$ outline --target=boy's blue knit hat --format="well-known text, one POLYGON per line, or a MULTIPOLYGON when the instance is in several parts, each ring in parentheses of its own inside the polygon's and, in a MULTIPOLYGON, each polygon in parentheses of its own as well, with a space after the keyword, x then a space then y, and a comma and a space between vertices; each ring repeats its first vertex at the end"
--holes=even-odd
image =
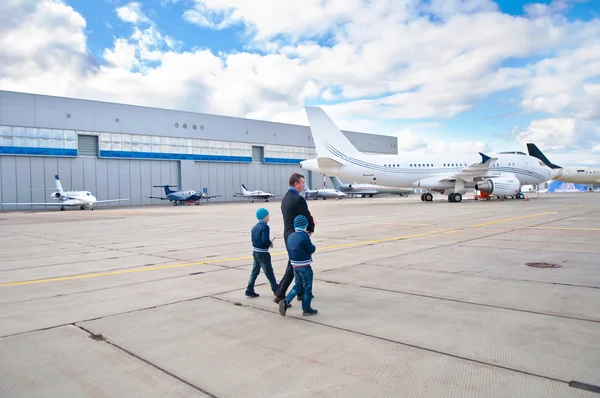
POLYGON ((294 228, 302 229, 306 229, 308 226, 308 221, 306 217, 302 215, 299 215, 295 217, 294 222, 294 228))
POLYGON ((263 208, 259 208, 256 213, 256 216, 258 220, 263 220, 269 213, 267 209, 263 208))

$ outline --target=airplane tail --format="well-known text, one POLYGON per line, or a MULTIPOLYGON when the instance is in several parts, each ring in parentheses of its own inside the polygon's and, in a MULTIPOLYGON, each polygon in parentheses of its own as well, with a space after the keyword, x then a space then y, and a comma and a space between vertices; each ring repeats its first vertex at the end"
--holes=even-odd
POLYGON ((170 187, 178 187, 175 185, 160 185, 156 186, 152 186, 155 187, 160 187, 164 188, 165 195, 167 195, 171 193, 176 192, 176 191, 171 190, 170 187))
POLYGON ((343 187, 344 183, 343 185, 341 181, 338 177, 332 176, 330 176, 330 180, 331 180, 333 184, 335 189, 338 190, 343 187))
POLYGON ((320 107, 305 107, 312 135, 316 149, 318 158, 329 158, 341 163, 345 160, 346 156, 358 155, 360 153, 352 144, 330 118, 320 107))
POLYGON ((549 161, 543 153, 539 150, 535 144, 531 143, 527 143, 527 147, 529 155, 537 158, 540 160, 545 164, 552 169, 559 169, 563 167, 554 164, 549 161))
POLYGON ((244 184, 241 184, 242 191, 244 194, 248 194, 250 193, 247 189, 244 184))
POLYGON ((65 195, 64 194, 64 191, 58 175, 55 175, 55 179, 56 189, 61 196, 65 195))

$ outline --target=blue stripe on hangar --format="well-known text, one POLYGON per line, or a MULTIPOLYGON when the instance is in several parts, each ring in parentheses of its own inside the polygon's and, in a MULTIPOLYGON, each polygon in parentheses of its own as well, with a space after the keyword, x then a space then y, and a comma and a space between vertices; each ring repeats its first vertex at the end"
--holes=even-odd
POLYGON ((110 151, 100 150, 100 157, 105 158, 136 159, 148 159, 171 160, 185 160, 206 161, 239 162, 252 162, 252 157, 238 156, 212 155, 190 154, 177 154, 167 153, 145 152, 119 151, 110 151))
POLYGON ((283 164, 290 164, 297 165, 305 159, 297 159, 277 158, 269 158, 265 157, 264 159, 264 163, 283 164))
POLYGON ((0 146, 0 154, 9 155, 30 155, 53 156, 64 156, 75 157, 78 155, 78 151, 75 149, 49 148, 22 147, 13 146, 0 146))

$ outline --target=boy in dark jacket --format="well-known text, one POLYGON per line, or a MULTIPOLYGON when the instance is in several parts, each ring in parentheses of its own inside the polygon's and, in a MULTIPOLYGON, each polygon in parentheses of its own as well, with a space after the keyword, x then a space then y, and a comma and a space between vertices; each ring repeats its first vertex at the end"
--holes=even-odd
MULTIPOLYGON (((304 190, 305 184, 305 180, 303 175, 294 172, 289 179, 289 189, 282 199, 281 208, 284 224, 284 241, 287 245, 287 238, 294 232, 294 221, 296 216, 301 215, 305 216, 308 221, 307 233, 313 233, 315 226, 313 218, 308 208, 307 201, 299 194, 304 190)), ((274 298, 274 303, 279 303, 285 299, 287 290, 291 283, 294 277, 294 270, 289 260, 284 275, 280 281, 279 286, 274 298)), ((297 291, 299 301, 303 296, 303 289, 297 291)))
POLYGON ((279 310, 281 315, 285 316, 288 307, 293 299, 302 288, 304 289, 302 301, 303 315, 307 316, 317 314, 318 310, 311 308, 312 293, 313 273, 311 266, 312 260, 312 254, 316 249, 310 238, 306 230, 309 224, 308 219, 303 215, 297 215, 294 220, 294 225, 295 231, 288 237, 286 245, 292 267, 294 272, 295 284, 284 300, 279 302, 279 310))
POLYGON ((250 277, 245 294, 247 297, 260 297, 254 290, 255 282, 262 268, 270 284, 272 292, 275 292, 278 286, 277 285, 271 262, 271 256, 268 249, 273 247, 273 243, 270 239, 270 230, 268 223, 270 216, 268 210, 264 208, 259 208, 256 213, 256 216, 259 221, 251 230, 251 238, 253 249, 253 254, 254 262, 250 277))

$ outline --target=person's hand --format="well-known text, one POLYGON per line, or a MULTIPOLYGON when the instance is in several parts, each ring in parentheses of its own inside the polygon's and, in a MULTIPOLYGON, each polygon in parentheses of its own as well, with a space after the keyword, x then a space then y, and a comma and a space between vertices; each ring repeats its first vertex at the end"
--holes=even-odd
POLYGON ((308 235, 311 236, 312 236, 313 232, 308 232, 308 235))

